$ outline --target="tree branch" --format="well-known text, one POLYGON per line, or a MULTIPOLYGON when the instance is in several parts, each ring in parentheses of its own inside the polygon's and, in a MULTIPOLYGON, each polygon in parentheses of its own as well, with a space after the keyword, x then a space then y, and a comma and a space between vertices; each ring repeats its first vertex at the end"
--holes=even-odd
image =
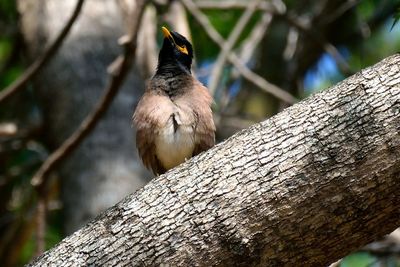
MULTIPOLYGON (((267 31, 272 20, 273 16, 271 13, 265 12, 264 12, 261 17, 260 19, 254 27, 248 37, 243 42, 240 49, 240 55, 239 57, 242 62, 249 62, 251 58, 252 58, 254 54, 256 49, 265 35, 267 31)), ((233 75, 234 77, 237 75, 233 75)))
POLYGON ((36 209, 35 220, 35 242, 36 240, 35 245, 36 246, 35 251, 35 255, 37 256, 41 254, 45 251, 45 244, 46 244, 45 240, 46 228, 47 206, 47 201, 46 196, 39 196, 39 198, 36 209))
POLYGON ((287 109, 268 120, 252 126, 165 174, 154 179, 145 187, 105 212, 95 220, 34 261, 30 266, 49 266, 53 265, 74 266, 102 265, 159 266, 298 266, 325 266, 354 250, 392 231, 398 226, 400 191, 400 55, 397 54, 349 78, 330 89, 319 93, 287 109))
POLYGON ((133 10, 131 18, 131 28, 128 34, 120 39, 120 44, 124 46, 124 55, 117 58, 113 64, 108 68, 111 75, 111 79, 105 90, 104 94, 97 104, 94 109, 85 119, 74 133, 55 151, 50 155, 37 172, 32 179, 31 184, 38 188, 43 187, 43 181, 53 169, 77 147, 81 142, 94 128, 99 120, 106 111, 114 98, 128 73, 131 64, 135 57, 137 37, 139 26, 146 0, 138 0, 136 8, 133 10))
POLYGON ((303 23, 297 18, 288 14, 279 15, 283 18, 291 25, 299 30, 305 34, 323 49, 327 53, 332 56, 342 73, 347 74, 345 75, 350 75, 354 73, 344 57, 343 57, 335 46, 327 41, 326 39, 316 33, 312 30, 311 25, 307 25, 303 23))
POLYGON ((226 62, 227 58, 229 54, 233 48, 248 22, 249 22, 257 7, 261 0, 253 0, 248 5, 245 11, 242 15, 230 34, 226 42, 223 43, 222 48, 216 60, 213 68, 211 74, 210 81, 208 87, 209 91, 213 96, 219 84, 223 68, 226 62))
MULTIPOLYGON (((296 103, 297 99, 293 96, 287 92, 275 85, 267 81, 263 78, 249 69, 238 57, 234 52, 230 52, 228 56, 229 61, 233 64, 243 77, 257 86, 264 91, 271 94, 285 102, 291 104, 296 103)), ((185 6, 188 10, 198 22, 213 41, 222 49, 225 41, 221 35, 216 31, 208 19, 193 2, 192 0, 180 0, 185 6)))
POLYGON ((78 17, 84 3, 84 0, 78 0, 75 8, 71 16, 57 37, 47 50, 31 65, 29 67, 17 80, 7 87, 0 92, 0 104, 4 101, 26 86, 29 81, 38 74, 41 69, 45 66, 56 53, 61 46, 64 40, 68 34, 74 23, 78 17))
MULTIPOLYGON (((195 3, 199 8, 204 9, 225 9, 223 10, 232 9, 243 9, 248 7, 248 3, 247 1, 237 0, 228 0, 212 1, 202 0, 200 1, 196 1, 195 3)), ((258 9, 261 10, 268 12, 272 12, 275 11, 275 6, 271 3, 266 1, 263 1, 259 4, 258 9)))

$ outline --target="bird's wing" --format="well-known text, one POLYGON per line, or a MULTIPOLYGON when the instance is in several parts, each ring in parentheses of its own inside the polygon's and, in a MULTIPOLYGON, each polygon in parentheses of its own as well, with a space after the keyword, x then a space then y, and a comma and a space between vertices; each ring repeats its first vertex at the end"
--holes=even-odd
POLYGON ((202 85, 201 83, 196 80, 193 80, 193 89, 187 94, 183 100, 188 103, 191 107, 194 115, 195 121, 195 145, 193 155, 194 156, 212 147, 215 143, 215 125, 213 119, 211 107, 212 102, 212 98, 209 93, 207 88, 202 85))
POLYGON ((137 131, 136 136, 136 143, 139 154, 144 164, 147 168, 152 170, 154 174, 161 174, 165 172, 165 169, 156 155, 155 138, 159 130, 165 126, 173 111, 173 105, 167 96, 159 95, 148 92, 143 95, 137 106, 133 116, 133 124, 136 128, 137 131))
POLYGON ((195 145, 193 153, 193 156, 197 155, 202 152, 207 150, 213 146, 214 146, 215 142, 215 128, 214 123, 212 117, 212 115, 209 116, 203 113, 197 113, 198 119, 198 123, 196 127, 195 141, 195 145))

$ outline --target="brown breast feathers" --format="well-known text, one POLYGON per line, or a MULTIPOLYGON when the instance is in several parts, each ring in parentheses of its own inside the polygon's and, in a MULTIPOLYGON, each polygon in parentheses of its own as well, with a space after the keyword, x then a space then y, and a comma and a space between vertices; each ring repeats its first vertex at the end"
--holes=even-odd
POLYGON ((213 146, 215 142, 215 127, 210 106, 212 102, 212 98, 205 87, 190 75, 184 75, 177 77, 171 77, 171 79, 153 77, 145 93, 137 105, 133 118, 133 123, 137 131, 136 142, 139 154, 145 166, 150 169, 156 174, 161 174, 185 161, 185 160, 206 150, 213 146), (173 90, 169 90, 172 88, 177 87, 173 90))

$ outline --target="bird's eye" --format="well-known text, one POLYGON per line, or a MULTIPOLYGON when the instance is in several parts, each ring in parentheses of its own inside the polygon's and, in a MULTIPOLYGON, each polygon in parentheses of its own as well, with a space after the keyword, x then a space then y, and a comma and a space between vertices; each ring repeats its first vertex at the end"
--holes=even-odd
POLYGON ((178 50, 183 53, 187 55, 188 55, 188 51, 185 45, 179 46, 178 44, 177 46, 178 50))

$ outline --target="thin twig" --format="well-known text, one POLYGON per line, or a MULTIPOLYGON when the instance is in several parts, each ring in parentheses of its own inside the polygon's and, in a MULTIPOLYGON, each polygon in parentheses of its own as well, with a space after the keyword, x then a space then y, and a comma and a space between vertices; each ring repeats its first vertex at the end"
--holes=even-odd
POLYGON ((18 130, 18 126, 14 123, 10 122, 5 122, 7 123, 0 123, 0 137, 4 137, 13 136, 17 134, 18 130))
POLYGON ((340 267, 342 260, 343 259, 339 259, 339 260, 329 265, 328 267, 340 267))
MULTIPOLYGON (((222 9, 226 10, 231 9, 240 9, 247 8, 249 4, 248 1, 238 0, 228 0, 216 1, 212 0, 210 1, 204 0, 200 0, 202 1, 196 1, 195 4, 201 9, 222 9)), ((271 12, 275 10, 275 7, 270 2, 264 1, 258 5, 257 9, 271 12)))
POLYGON ((40 255, 45 251, 46 245, 45 239, 46 227, 47 208, 46 201, 46 196, 39 196, 39 199, 37 203, 36 209, 36 229, 35 234, 36 239, 35 256, 39 256, 40 255))
POLYGON ((282 17, 290 24, 298 29, 307 35, 312 39, 318 44, 330 55, 331 55, 343 73, 349 75, 353 74, 353 72, 350 67, 346 61, 334 45, 330 43, 321 36, 320 36, 314 32, 311 28, 300 21, 296 18, 285 13, 282 17))
MULTIPOLYGON (((273 16, 270 12, 263 12, 261 19, 256 23, 248 37, 244 40, 242 44, 240 49, 239 56, 240 60, 246 64, 248 63, 253 56, 255 52, 257 47, 266 33, 272 20, 273 16)), ((222 96, 219 102, 219 109, 222 114, 230 101, 230 95, 226 93, 222 95, 222 96)), ((232 79, 237 79, 240 75, 239 71, 234 68, 231 74, 232 79)))
POLYGON ((264 12, 261 17, 261 18, 254 27, 246 40, 243 41, 243 45, 241 46, 239 56, 241 60, 241 61, 246 62, 250 61, 263 37, 264 37, 267 31, 272 20, 273 16, 272 14, 268 12, 264 12))
POLYGON ((65 38, 68 34, 74 23, 79 15, 83 5, 84 0, 78 0, 78 1, 72 15, 71 16, 57 37, 47 50, 31 65, 28 68, 17 80, 7 87, 0 92, 0 102, 1 104, 4 100, 13 95, 26 85, 49 61, 56 53, 61 46, 65 38))
POLYGON ((153 75, 155 70, 157 66, 157 55, 158 55, 156 38, 157 34, 157 25, 153 22, 157 20, 157 9, 152 5, 147 5, 144 11, 138 36, 138 49, 137 54, 136 61, 139 67, 139 71, 140 71, 143 77, 149 78, 153 75))
POLYGON ((250 20, 256 9, 260 1, 261 0, 253 0, 247 7, 245 11, 242 15, 229 36, 226 42, 223 43, 222 48, 218 56, 211 73, 210 81, 208 86, 209 92, 210 90, 211 95, 214 95, 219 83, 223 68, 226 62, 228 56, 230 52, 233 48, 239 38, 245 27, 250 20))
POLYGON ((271 94, 285 102, 291 104, 298 102, 298 99, 293 96, 289 93, 285 91, 277 86, 269 82, 263 78, 259 75, 255 73, 245 66, 235 54, 231 53, 229 56, 230 60, 239 71, 244 78, 253 83, 261 89, 266 92, 271 94))
MULTIPOLYGON (((217 1, 213 0, 200 0, 194 2, 198 8, 203 9, 221 9, 225 10, 234 9, 243 9, 248 7, 248 1, 238 0, 221 0, 217 1)), ((257 9, 265 12, 276 14, 282 14, 286 12, 286 7, 282 0, 272 0, 268 1, 263 1, 259 3, 257 9)))
POLYGON ((289 27, 289 30, 286 39, 286 46, 283 53, 283 58, 287 61, 291 60, 295 54, 298 45, 299 33, 298 29, 294 27, 289 27))
POLYGON ((140 23, 145 5, 147 1, 145 0, 139 0, 135 2, 137 6, 132 10, 130 26, 131 25, 130 33, 120 39, 120 44, 124 46, 124 54, 118 57, 109 68, 111 78, 108 85, 106 87, 105 92, 90 114, 86 117, 77 130, 55 151, 51 154, 31 180, 31 183, 38 188, 43 187, 47 178, 49 173, 71 153, 94 128, 101 117, 107 110, 118 91, 129 71, 131 64, 134 59, 136 54, 137 38, 140 23))
MULTIPOLYGON (((253 72, 245 66, 235 53, 230 52, 228 56, 229 61, 238 69, 242 76, 259 87, 264 91, 271 94, 285 102, 292 104, 298 101, 295 97, 290 94, 277 86, 267 81, 263 78, 257 74, 253 72)), ((222 46, 225 41, 221 35, 217 32, 211 24, 206 15, 203 14, 199 9, 193 2, 192 0, 181 0, 187 9, 193 16, 203 28, 211 39, 218 45, 222 48, 222 46)))
POLYGON ((321 24, 324 25, 331 23, 333 21, 334 21, 341 16, 346 12, 358 4, 359 4, 360 0, 348 0, 341 5, 335 10, 327 16, 323 18, 321 24))

